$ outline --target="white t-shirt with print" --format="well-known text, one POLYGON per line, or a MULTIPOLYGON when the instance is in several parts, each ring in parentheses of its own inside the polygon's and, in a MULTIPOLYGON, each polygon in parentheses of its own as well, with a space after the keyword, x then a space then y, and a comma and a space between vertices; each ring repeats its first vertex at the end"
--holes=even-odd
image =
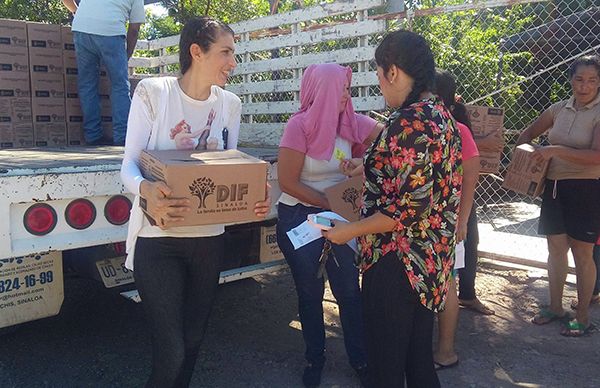
MULTIPOLYGON (((195 100, 186 95, 180 87, 176 77, 161 77, 142 80, 136 88, 132 101, 128 123, 125 152, 121 172, 122 181, 128 190, 138 196, 140 184, 144 179, 139 168, 139 160, 142 150, 149 149, 161 150, 184 149, 224 149, 223 129, 227 127, 227 149, 236 149, 240 125, 241 103, 237 96, 216 86, 212 86, 210 96, 205 101, 195 100)), ((147 237, 204 237, 218 235, 224 233, 224 226, 220 224, 216 225, 175 227, 165 230, 150 224, 145 216, 136 236, 147 237)), ((135 211, 139 213, 141 209, 134 207, 132 211, 132 218, 135 211)), ((130 224, 130 234, 135 232, 130 224)))

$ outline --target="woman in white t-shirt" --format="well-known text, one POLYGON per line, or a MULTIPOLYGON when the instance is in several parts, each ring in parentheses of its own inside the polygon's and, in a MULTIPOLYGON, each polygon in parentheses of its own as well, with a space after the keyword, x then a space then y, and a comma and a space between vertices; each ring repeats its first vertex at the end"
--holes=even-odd
MULTIPOLYGON (((325 334, 322 305, 324 290, 324 279, 319 275, 320 259, 326 241, 321 238, 297 249, 294 248, 286 233, 307 220, 307 215, 331 209, 323 190, 347 178, 339 169, 340 161, 351 157, 353 151, 362 153, 384 127, 371 118, 354 112, 350 96, 351 68, 334 64, 310 65, 303 74, 300 91, 301 109, 292 116, 286 125, 279 149, 278 168, 279 185, 283 193, 279 199, 277 233, 278 243, 290 267, 295 283, 298 296, 299 312, 306 349, 305 356, 308 363, 303 374, 303 382, 306 387, 319 386, 325 358, 325 334)), ((354 253, 349 246, 331 244, 336 260, 327 260, 325 267, 332 291, 339 305, 345 345, 351 366, 356 370, 363 382, 366 377, 366 358, 364 346, 361 302, 358 280, 358 270, 354 263, 354 253)))
MULTIPOLYGON (((146 387, 185 387, 189 385, 210 312, 219 278, 219 267, 224 254, 223 225, 188 227, 177 226, 183 215, 190 210, 188 199, 171 198, 171 189, 162 182, 152 182, 144 179, 138 166, 141 150, 202 149, 237 148, 241 107, 239 97, 222 89, 236 64, 234 56, 234 34, 230 27, 214 19, 203 17, 189 20, 182 29, 179 47, 180 53, 181 78, 167 77, 144 79, 136 88, 131 107, 121 177, 127 189, 136 195, 131 214, 127 242, 127 267, 132 269, 135 263, 135 279, 147 317, 152 338, 152 372, 146 387), (140 197, 158 210, 157 224, 145 217, 139 206, 140 197)), ((255 213, 262 218, 267 215, 270 208, 270 199, 256 204, 255 213)))

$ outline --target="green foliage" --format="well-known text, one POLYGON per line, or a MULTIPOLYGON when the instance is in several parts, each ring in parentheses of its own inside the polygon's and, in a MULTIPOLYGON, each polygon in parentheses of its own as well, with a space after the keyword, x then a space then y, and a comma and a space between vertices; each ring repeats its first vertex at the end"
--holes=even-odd
POLYGON ((181 24, 176 22, 175 19, 169 16, 157 16, 148 11, 146 13, 146 23, 142 27, 140 33, 140 39, 150 40, 179 34, 182 26, 181 24))
MULTIPOLYGON (((412 30, 425 36, 430 43, 435 56, 437 66, 453 73, 457 79, 458 90, 466 102, 478 99, 502 88, 509 87, 500 93, 480 100, 477 104, 503 107, 506 113, 505 126, 510 129, 520 130, 536 118, 545 107, 535 94, 545 89, 539 84, 550 81, 548 86, 549 94, 548 102, 554 102, 567 97, 571 93, 566 79, 554 74, 547 75, 555 80, 540 77, 524 82, 527 76, 531 75, 540 64, 533 54, 526 51, 513 53, 500 51, 501 42, 507 38, 550 21, 555 18, 576 12, 588 7, 589 0, 558 0, 552 3, 544 3, 521 5, 451 13, 415 18, 411 26, 412 30)), ((409 5, 415 9, 463 4, 464 0, 409 0, 409 5)))
POLYGON ((69 12, 63 5, 61 0, 0 0, 0 18, 7 18, 28 21, 43 22, 55 24, 70 24, 71 16, 69 12))
POLYGON ((170 15, 179 23, 183 23, 191 17, 200 16, 209 16, 214 17, 226 23, 234 23, 239 21, 246 20, 259 16, 269 15, 269 2, 266 0, 163 0, 162 3, 164 7, 168 9, 170 15))

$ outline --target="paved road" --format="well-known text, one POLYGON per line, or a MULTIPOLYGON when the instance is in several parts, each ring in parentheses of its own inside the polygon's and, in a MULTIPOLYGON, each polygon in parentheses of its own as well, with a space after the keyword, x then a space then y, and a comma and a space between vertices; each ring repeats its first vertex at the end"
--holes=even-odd
MULTIPOLYGON (((150 349, 141 306, 129 301, 91 280, 76 278, 65 281, 65 302, 59 316, 24 324, 15 332, 0 339, 0 387, 143 387, 149 369, 150 349)), ((221 286, 205 342, 192 384, 196 387, 289 387, 300 386, 300 370, 303 365, 301 333, 298 329, 295 296, 289 274, 285 271, 279 275, 262 276, 259 280, 248 279, 221 286)), ((356 384, 353 372, 345 361, 339 327, 331 326, 329 335, 336 337, 329 341, 331 354, 325 379, 327 385, 352 386, 356 384)))
MULTIPOLYGON (((547 298, 547 284, 544 270, 520 271, 486 265, 480 269, 477 282, 479 294, 497 311, 494 317, 481 316, 468 311, 461 311, 457 340, 460 362, 459 367, 443 371, 439 375, 443 387, 457 388, 518 387, 600 387, 600 376, 597 372, 600 358, 600 332, 586 338, 567 338, 560 336, 558 323, 539 327, 530 323, 531 316, 547 298)), ((150 349, 141 307, 104 288, 100 284, 84 279, 67 279, 65 286, 66 300, 59 316, 25 324, 17 331, 0 339, 0 387, 142 387, 147 376, 150 359, 150 349)), ((240 387, 300 387, 300 374, 304 363, 302 354, 303 344, 296 313, 296 301, 291 276, 284 270, 277 274, 266 275, 221 286, 206 338, 192 382, 193 387, 235 388, 240 387)), ((353 370, 347 364, 337 316, 337 306, 327 292, 324 305, 328 339, 328 356, 322 387, 358 387, 353 370)), ((567 286, 564 305, 575 296, 574 287, 567 286)), ((600 323, 600 306, 591 310, 593 320, 600 323)))

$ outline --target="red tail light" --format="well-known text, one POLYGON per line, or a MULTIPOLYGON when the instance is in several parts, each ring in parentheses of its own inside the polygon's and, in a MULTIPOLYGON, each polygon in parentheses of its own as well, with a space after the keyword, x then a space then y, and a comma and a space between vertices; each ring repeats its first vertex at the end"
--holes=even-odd
POLYGON ((34 235, 41 236, 48 234, 54 229, 57 223, 57 213, 52 207, 47 204, 40 203, 33 205, 27 209, 24 215, 23 221, 25 229, 30 233, 34 235))
POLYGON ((95 221, 96 215, 96 209, 92 202, 86 199, 77 199, 71 202, 70 202, 65 211, 65 218, 68 225, 75 229, 81 230, 87 228, 95 221))
POLYGON ((132 206, 131 202, 127 197, 120 195, 113 197, 109 199, 105 206, 104 211, 105 216, 109 223, 116 225, 122 225, 128 222, 130 215, 130 211, 132 206))

